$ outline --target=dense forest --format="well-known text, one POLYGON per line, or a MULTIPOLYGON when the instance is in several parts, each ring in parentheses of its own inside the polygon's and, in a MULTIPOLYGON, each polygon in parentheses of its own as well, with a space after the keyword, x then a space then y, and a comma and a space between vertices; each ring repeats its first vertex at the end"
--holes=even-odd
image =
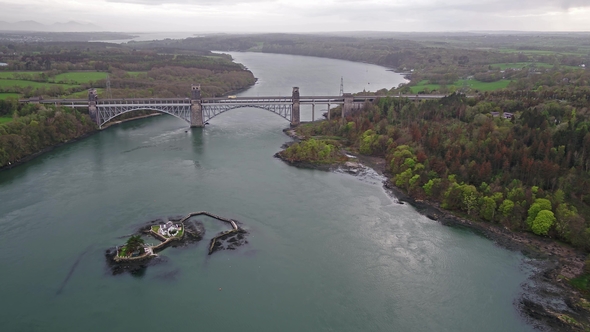
MULTIPOLYGON (((362 154, 385 157, 395 185, 416 197, 440 202, 443 208, 462 213, 470 217, 504 225, 512 230, 531 231, 536 234, 556 238, 584 249, 590 250, 590 139, 590 113, 588 107, 576 108, 566 101, 543 98, 543 93, 530 93, 527 97, 511 99, 509 94, 500 92, 477 98, 468 98, 464 95, 454 94, 440 100, 416 102, 397 98, 380 98, 375 104, 366 105, 364 110, 344 120, 339 119, 301 126, 300 131, 307 136, 335 135, 343 137, 362 154), (516 115, 508 119, 501 115, 512 111, 516 115)), ((588 106, 590 94, 584 94, 588 106)))
POLYGON ((76 110, 63 108, 45 108, 44 106, 31 104, 18 108, 16 112, 20 115, 13 121, 0 125, 0 167, 14 163, 25 157, 48 148, 88 134, 96 130, 96 126, 87 114, 82 114, 76 110))

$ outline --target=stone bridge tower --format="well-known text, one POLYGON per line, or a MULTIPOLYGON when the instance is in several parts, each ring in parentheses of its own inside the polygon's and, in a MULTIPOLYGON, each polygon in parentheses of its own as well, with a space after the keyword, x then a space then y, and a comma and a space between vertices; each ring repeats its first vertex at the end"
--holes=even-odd
POLYGON ((291 124, 290 122, 291 127, 295 127, 299 125, 300 123, 300 99, 299 88, 297 87, 293 87, 292 98, 292 105, 291 124))
POLYGON ((202 107, 201 98, 201 89, 200 85, 192 85, 191 88, 191 127, 204 127, 202 107))
POLYGON ((97 90, 95 89, 89 89, 88 92, 88 104, 89 114, 91 118, 96 124, 100 126, 100 122, 99 115, 96 104, 98 99, 97 90))
POLYGON ((354 98, 352 94, 350 93, 344 93, 343 95, 344 99, 344 103, 342 107, 342 121, 346 121, 345 120, 346 117, 352 114, 354 103, 354 98))

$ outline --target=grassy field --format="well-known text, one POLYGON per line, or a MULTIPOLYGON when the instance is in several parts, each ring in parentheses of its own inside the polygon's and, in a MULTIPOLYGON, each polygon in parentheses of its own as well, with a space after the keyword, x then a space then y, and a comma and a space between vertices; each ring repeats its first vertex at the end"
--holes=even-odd
POLYGON ((14 98, 20 98, 20 94, 16 93, 0 93, 0 100, 3 100, 11 97, 14 98))
POLYGON ((412 93, 416 94, 426 89, 431 90, 437 90, 442 86, 438 84, 429 84, 429 80, 422 80, 424 81, 420 81, 417 85, 409 87, 411 88, 412 93))
POLYGON ((65 81, 70 81, 75 82, 78 84, 82 84, 87 83, 92 81, 96 81, 106 79, 108 73, 102 72, 71 72, 60 74, 55 76, 55 82, 65 81))
POLYGON ((35 72, 23 71, 18 71, 20 72, 12 71, 4 71, 6 72, 0 71, 0 79, 10 79, 14 78, 14 74, 16 73, 21 74, 26 74, 31 76, 42 73, 43 72, 33 71, 35 72))
MULTIPOLYGON (((475 80, 458 80, 453 84, 446 87, 452 89, 459 89, 465 86, 471 88, 472 90, 487 91, 492 91, 501 89, 506 88, 511 81, 509 80, 502 80, 494 82, 483 82, 475 80)), ((410 87, 412 93, 416 94, 423 91, 427 89, 431 91, 440 89, 441 85, 439 84, 431 84, 426 80, 420 82, 415 86, 410 87)))
POLYGON ((46 83, 30 81, 23 80, 5 79, 0 79, 0 87, 4 88, 17 86, 20 87, 25 87, 29 86, 35 88, 43 87, 47 87, 55 85, 58 85, 67 86, 67 85, 51 83, 46 83))
MULTIPOLYGON (((520 62, 518 63, 501 63, 491 64, 492 67, 497 68, 504 70, 509 68, 520 69, 524 67, 531 67, 533 66, 539 68, 552 68, 555 66, 553 65, 548 63, 530 62, 520 62)), ((578 69, 582 69, 581 67, 564 65, 559 65, 557 66, 561 68, 578 69)))
POLYGON ((509 68, 520 69, 524 67, 530 67, 534 65, 535 67, 542 68, 551 68, 554 66, 553 65, 546 63, 521 62, 517 63, 501 63, 491 64, 492 67, 497 68, 504 70, 509 68))
POLYGON ((501 80, 494 82, 483 82, 475 80, 460 80, 455 83, 458 88, 463 86, 467 86, 474 90, 485 91, 492 91, 502 89, 507 87, 511 81, 509 80, 501 80))
POLYGON ((3 116, 5 117, 0 117, 0 125, 13 121, 13 118, 8 116, 3 116))
POLYGON ((496 50, 499 52, 508 53, 518 53, 536 55, 550 55, 554 54, 573 55, 585 55, 584 51, 580 50, 576 52, 565 52, 546 50, 524 50, 505 48, 501 48, 496 50))

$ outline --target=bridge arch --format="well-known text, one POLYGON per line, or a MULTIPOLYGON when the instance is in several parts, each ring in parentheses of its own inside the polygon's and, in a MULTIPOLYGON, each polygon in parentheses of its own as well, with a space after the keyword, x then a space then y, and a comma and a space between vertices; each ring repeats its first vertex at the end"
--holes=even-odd
POLYGON ((203 119, 205 122, 210 120, 219 115, 228 111, 240 108, 256 108, 268 111, 277 115, 287 120, 287 121, 291 121, 292 105, 287 104, 267 105, 248 104, 226 105, 203 104, 203 119))
POLYGON ((181 110, 175 109, 171 109, 168 107, 153 107, 139 106, 137 107, 128 107, 116 110, 110 110, 107 108, 103 109, 99 109, 100 119, 99 127, 101 127, 105 124, 121 115, 131 112, 136 111, 143 110, 150 111, 154 111, 171 115, 177 118, 185 121, 190 124, 191 120, 190 115, 190 107, 181 110))

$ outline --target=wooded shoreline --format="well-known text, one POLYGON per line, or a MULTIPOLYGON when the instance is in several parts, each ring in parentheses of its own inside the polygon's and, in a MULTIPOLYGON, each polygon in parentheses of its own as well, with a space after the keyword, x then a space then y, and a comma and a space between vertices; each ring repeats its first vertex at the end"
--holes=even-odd
MULTIPOLYGON (((529 279, 533 282, 534 287, 526 289, 519 296, 515 303, 519 311, 536 325, 541 325, 553 329, 557 328, 569 331, 579 331, 580 323, 588 324, 590 315, 588 303, 580 292, 570 285, 567 281, 583 274, 586 255, 584 251, 545 237, 541 237, 525 232, 514 232, 501 225, 472 220, 442 208, 439 203, 433 201, 417 199, 394 185, 391 181, 392 174, 387 170, 385 158, 364 155, 355 153, 354 156, 365 166, 371 168, 387 178, 383 181, 383 187, 387 194, 402 204, 406 203, 410 205, 423 215, 446 226, 466 228, 492 241, 499 246, 508 250, 520 252, 531 261, 524 263, 534 265, 536 272, 529 279), (563 302, 569 307, 570 311, 558 312, 551 310, 551 304, 557 301, 563 302), (560 293, 556 293, 555 289, 559 289, 560 293)), ((274 156, 281 159, 291 166, 326 171, 332 171, 341 167, 343 163, 325 164, 315 164, 311 162, 302 162, 294 163, 286 160, 278 153, 274 156)), ((291 130, 284 130, 285 134, 297 141, 301 141, 301 136, 291 130)))

